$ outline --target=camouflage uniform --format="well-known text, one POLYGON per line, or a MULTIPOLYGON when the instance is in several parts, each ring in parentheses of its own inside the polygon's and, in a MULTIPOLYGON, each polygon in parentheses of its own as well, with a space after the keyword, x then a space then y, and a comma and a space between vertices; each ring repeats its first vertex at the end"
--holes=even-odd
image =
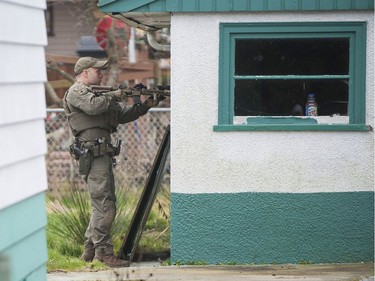
POLYGON ((79 137, 82 149, 89 149, 89 156, 80 156, 88 159, 88 169, 81 166, 81 158, 80 161, 80 168, 81 174, 83 174, 88 185, 92 208, 92 214, 89 225, 85 234, 85 249, 95 249, 95 254, 113 255, 113 246, 110 237, 110 230, 114 220, 116 212, 116 204, 114 179, 112 167, 112 157, 111 153, 112 147, 110 134, 114 132, 119 124, 127 123, 135 120, 147 113, 149 108, 142 104, 134 105, 126 107, 121 106, 117 100, 107 93, 98 95, 93 93, 90 87, 80 82, 75 82, 66 93, 64 99, 64 109, 67 115, 70 127, 75 137, 79 137), (105 140, 100 148, 95 141, 98 139, 105 140))

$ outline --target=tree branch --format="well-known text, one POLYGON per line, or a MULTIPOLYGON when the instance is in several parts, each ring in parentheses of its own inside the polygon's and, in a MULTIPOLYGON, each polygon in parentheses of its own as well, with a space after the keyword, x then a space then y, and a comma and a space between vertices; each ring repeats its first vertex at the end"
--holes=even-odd
POLYGON ((74 77, 63 70, 59 68, 56 62, 49 62, 51 63, 47 63, 47 69, 55 71, 59 74, 63 76, 64 78, 73 83, 75 82, 75 78, 74 77))
POLYGON ((51 84, 47 81, 46 83, 45 81, 45 89, 47 94, 50 98, 54 104, 58 104, 60 107, 62 104, 62 100, 59 98, 51 84))

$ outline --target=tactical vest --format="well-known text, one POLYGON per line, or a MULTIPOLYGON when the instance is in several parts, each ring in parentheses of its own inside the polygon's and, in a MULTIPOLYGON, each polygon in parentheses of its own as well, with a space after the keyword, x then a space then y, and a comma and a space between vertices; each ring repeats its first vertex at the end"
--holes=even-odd
POLYGON ((70 128, 72 132, 75 137, 79 135, 82 131, 92 128, 99 128, 104 129, 111 133, 115 132, 117 127, 119 124, 116 119, 115 112, 114 108, 110 107, 117 107, 112 101, 107 112, 97 115, 89 115, 84 112, 78 108, 70 104, 67 100, 67 96, 70 90, 65 93, 64 98, 63 107, 67 117, 70 128))

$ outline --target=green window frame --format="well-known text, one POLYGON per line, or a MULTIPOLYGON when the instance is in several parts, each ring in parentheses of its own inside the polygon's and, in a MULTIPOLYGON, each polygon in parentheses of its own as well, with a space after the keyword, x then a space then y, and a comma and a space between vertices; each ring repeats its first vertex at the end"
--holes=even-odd
MULTIPOLYGON (((365 99, 366 87, 365 83, 366 71, 366 22, 276 22, 272 23, 220 23, 219 76, 218 124, 213 127, 214 131, 270 131, 274 130, 289 131, 332 131, 362 131, 371 129, 365 123, 366 118, 365 107, 365 99), (240 77, 235 75, 235 43, 236 39, 255 39, 288 38, 345 38, 349 39, 349 73, 343 77, 349 80, 348 116, 349 120, 348 124, 310 124, 299 122, 301 118, 275 118, 275 122, 269 122, 269 118, 260 119, 252 124, 233 124, 234 112, 234 89, 236 79, 268 79, 271 77, 253 76, 248 76, 240 77)), ((318 75, 306 76, 291 75, 283 77, 275 77, 278 79, 301 79, 306 78, 317 79, 328 78, 325 76, 318 75)), ((334 77, 327 77, 334 79, 334 77)))

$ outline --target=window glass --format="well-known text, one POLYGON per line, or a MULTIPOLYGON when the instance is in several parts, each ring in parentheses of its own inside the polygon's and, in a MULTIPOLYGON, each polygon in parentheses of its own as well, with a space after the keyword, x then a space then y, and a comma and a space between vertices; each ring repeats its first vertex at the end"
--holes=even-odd
POLYGON ((349 38, 310 38, 306 39, 237 39, 235 50, 235 75, 319 75, 323 74, 328 75, 333 75, 348 74, 349 68, 349 38))
POLYGON ((52 4, 49 3, 46 10, 45 11, 45 18, 47 31, 47 35, 49 36, 53 36, 55 35, 54 32, 53 14, 53 8, 52 4))
POLYGON ((258 79, 256 80, 238 80, 235 82, 234 113, 237 116, 305 116, 305 105, 307 101, 307 97, 309 93, 314 93, 318 107, 318 116, 331 116, 336 115, 347 116, 348 112, 348 79, 335 79, 297 80, 293 79, 287 80, 264 80, 258 79))
POLYGON ((315 93, 315 100, 318 104, 318 115, 347 115, 348 109, 348 80, 333 77, 326 79, 319 79, 319 75, 346 75, 349 71, 349 38, 289 38, 285 39, 237 39, 235 45, 235 83, 234 116, 304 116, 308 94, 315 93), (315 79, 296 79, 292 77, 303 75, 318 75, 315 79), (277 79, 269 79, 274 76, 282 76, 277 79))

